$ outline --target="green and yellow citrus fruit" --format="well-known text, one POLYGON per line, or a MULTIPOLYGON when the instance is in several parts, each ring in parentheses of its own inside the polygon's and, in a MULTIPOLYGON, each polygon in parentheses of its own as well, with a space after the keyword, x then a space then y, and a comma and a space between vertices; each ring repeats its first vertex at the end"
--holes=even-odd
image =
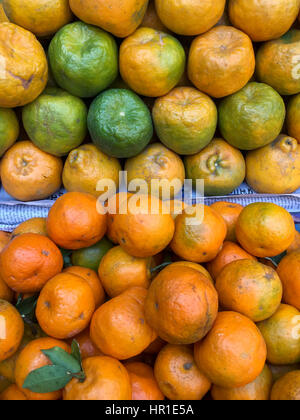
POLYGON ((73 266, 79 266, 89 268, 95 271, 98 271, 99 265, 103 257, 114 245, 105 237, 94 245, 87 248, 76 250, 72 253, 71 259, 73 266))
POLYGON ((0 108, 0 158, 4 154, 6 150, 14 144, 18 137, 19 133, 19 123, 15 113, 12 109, 0 108))

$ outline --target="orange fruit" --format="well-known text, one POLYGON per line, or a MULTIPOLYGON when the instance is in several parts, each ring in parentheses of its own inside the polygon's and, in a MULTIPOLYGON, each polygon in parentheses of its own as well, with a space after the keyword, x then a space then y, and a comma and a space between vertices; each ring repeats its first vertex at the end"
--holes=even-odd
POLYGON ((204 2, 200 0, 182 0, 178 1, 170 0, 155 0, 156 11, 159 17, 165 26, 173 32, 178 34, 191 36, 200 34, 206 32, 215 25, 222 16, 225 6, 226 0, 207 0, 204 2))
POLYGON ((288 254, 293 252, 296 251, 300 250, 300 234, 297 230, 295 233, 295 237, 293 242, 287 250, 287 252, 288 254))
POLYGON ((253 75, 255 68, 255 57, 252 43, 250 38, 243 32, 230 26, 217 26, 206 33, 196 38, 192 43, 189 55, 188 68, 188 74, 190 79, 197 88, 211 96, 219 98, 233 94, 243 88, 249 81, 253 75))
POLYGON ((63 272, 68 273, 70 273, 78 276, 82 278, 87 281, 93 292, 96 308, 97 308, 103 304, 105 300, 105 292, 102 285, 100 280, 95 271, 91 269, 79 266, 72 266, 72 267, 65 268, 63 272))
POLYGON ((163 24, 159 18, 156 11, 155 4, 155 0, 149 0, 149 3, 145 14, 142 22, 140 26, 155 29, 155 30, 164 32, 168 33, 168 30, 163 24))
POLYGON ((140 179, 146 182, 148 190, 144 192, 165 200, 174 198, 182 189, 185 178, 185 172, 184 165, 180 157, 160 143, 155 143, 149 145, 144 151, 134 157, 127 160, 125 164, 125 171, 127 171, 127 178, 129 185, 128 189, 131 190, 130 183, 137 179, 140 179), (157 185, 154 185, 154 180, 157 185), (167 188, 164 187, 165 183, 167 188))
POLYGON ((193 262, 185 261, 179 261, 172 263, 173 268, 174 267, 183 267, 181 266, 189 267, 201 273, 206 277, 213 283, 213 280, 209 272, 201 265, 193 262))
POLYGON ((23 222, 17 226, 12 233, 12 238, 27 233, 33 233, 41 235, 47 236, 46 222, 46 218, 42 217, 34 217, 36 218, 31 218, 23 222))
POLYGON ((269 362, 275 365, 290 365, 300 362, 300 336, 297 330, 297 322, 299 325, 300 314, 298 310, 291 306, 282 304, 271 318, 257 324, 263 336, 267 346, 267 358, 269 362))
POLYGON ((82 331, 88 326, 95 309, 95 300, 93 292, 87 281, 83 278, 71 273, 62 273, 49 280, 42 290, 38 299, 36 310, 36 315, 39 325, 46 334, 52 337, 60 339, 65 339, 73 337, 82 331))
POLYGON ((168 399, 173 400, 201 400, 209 390, 211 386, 211 382, 203 374, 198 368, 195 362, 192 348, 184 345, 174 345, 168 344, 159 353, 155 362, 154 373, 155 371, 155 377, 161 390, 168 399))
POLYGON ((185 52, 179 41, 171 35, 157 31, 151 28, 139 28, 135 33, 124 40, 120 48, 120 71, 122 78, 129 87, 137 93, 144 96, 153 97, 163 96, 176 86, 180 80, 184 72, 185 64, 185 52))
POLYGON ((300 369, 289 373, 277 381, 274 385, 272 389, 271 396, 271 401, 300 401, 300 369))
POLYGON ((290 136, 297 139, 298 143, 300 143, 300 127, 299 123, 300 113, 300 95, 296 95, 291 98, 288 104, 286 121, 287 129, 289 136, 290 136))
POLYGON ((195 187, 197 190, 197 180, 204 180, 204 194, 207 196, 215 196, 228 195, 244 181, 246 173, 246 167, 244 158, 241 152, 227 143, 227 142, 220 138, 215 138, 202 150, 197 154, 185 157, 185 163, 187 178, 192 179, 195 187))
POLYGON ((132 387, 132 400, 164 400, 164 396, 159 388, 154 375, 153 369, 145 363, 137 362, 130 362, 125 364, 125 368, 126 368, 129 374, 132 387))
POLYGON ((85 144, 73 150, 69 154, 65 163, 62 176, 64 186, 68 192, 82 192, 89 193, 97 197, 106 192, 104 187, 101 188, 98 183, 103 180, 110 179, 115 183, 117 189, 119 186, 119 171, 121 171, 121 165, 117 158, 110 157, 101 151, 93 144, 85 144))
POLYGON ((48 358, 43 354, 41 350, 47 350, 55 347, 59 347, 69 353, 71 350, 68 344, 62 341, 59 341, 52 338, 45 337, 31 341, 21 352, 17 360, 15 370, 15 379, 18 387, 26 397, 29 400, 57 400, 61 398, 62 392, 58 391, 46 393, 36 393, 24 388, 23 387, 24 382, 30 372, 45 366, 52 364, 48 358))
POLYGON ((139 257, 143 258, 153 256, 164 250, 172 240, 174 232, 174 222, 172 217, 165 208, 163 203, 157 197, 137 194, 128 198, 128 203, 127 214, 116 214, 113 218, 114 228, 118 242, 126 252, 135 257, 139 257))
POLYGON ((300 310, 300 250, 298 250, 289 254, 282 259, 278 267, 277 272, 282 282, 283 286, 283 300, 284 302, 293 306, 300 310))
POLYGON ((209 206, 212 208, 219 214, 223 217, 227 226, 227 234, 225 239, 232 242, 236 242, 235 227, 239 216, 244 207, 237 203, 232 203, 224 201, 218 201, 209 206))
POLYGON ((218 299, 216 291, 210 280, 202 273, 192 268, 184 266, 177 266, 172 264, 160 272, 153 281, 149 289, 145 304, 145 314, 147 322, 151 325, 161 338, 171 344, 191 344, 203 338, 208 332, 212 326, 217 315, 218 307, 218 299))
POLYGON ((54 2, 49 2, 46 0, 31 0, 26 2, 26 8, 21 0, 4 0, 2 4, 5 12, 10 21, 26 29, 40 37, 47 36, 55 33, 63 26, 72 20, 72 14, 70 9, 68 0, 57 0, 54 2))
POLYGON ((2 231, 0 231, 0 253, 10 241, 12 236, 11 233, 2 231))
POLYGON ((218 293, 220 304, 224 309, 238 312, 246 316, 255 322, 263 321, 269 318, 276 312, 280 305, 282 297, 282 285, 280 279, 275 270, 256 261, 244 259, 232 262, 226 265, 216 279, 216 289, 218 293))
POLYGON ((176 218, 175 223, 175 233, 171 245, 172 251, 182 259, 200 263, 207 262, 215 258, 219 251, 227 234, 227 228, 223 218, 211 208, 205 205, 197 205, 186 208, 183 213, 176 218))
POLYGON ((207 269, 215 281, 219 275, 222 271, 224 267, 234 261, 247 259, 248 260, 252 260, 256 261, 256 258, 251 255, 245 251, 239 246, 233 242, 225 241, 221 249, 216 258, 211 261, 207 263, 207 269))
POLYGON ((105 0, 70 0, 70 6, 73 12, 80 20, 93 25, 98 26, 107 31, 110 32, 117 37, 123 38, 132 34, 141 23, 147 8, 148 0, 128 0, 124 3, 121 3, 117 0, 113 0, 109 3, 105 0))
POLYGON ((217 111, 216 106, 212 100, 205 94, 191 87, 176 87, 166 95, 156 99, 152 112, 156 133, 163 144, 175 152, 182 155, 189 155, 197 153, 205 147, 213 139, 217 124, 217 111))
POLYGON ((63 391, 63 399, 71 401, 80 400, 131 400, 132 396, 132 392, 129 374, 124 366, 117 360, 110 357, 102 356, 86 358, 82 363, 86 378, 84 382, 74 379, 67 385, 63 391))
POLYGON ((157 335, 145 319, 144 308, 147 290, 140 287, 133 287, 102 305, 94 314, 91 322, 90 333, 92 340, 103 353, 121 360, 125 360, 130 358, 139 354, 144 350, 156 339, 157 335))
POLYGON ((152 257, 144 258, 138 258, 130 256, 122 247, 118 246, 111 249, 102 259, 99 268, 99 276, 102 284, 105 290, 110 297, 115 297, 132 287, 141 287, 148 289, 152 278, 151 269, 155 265, 152 257))
POLYGON ((279 135, 276 140, 270 144, 262 148, 248 152, 246 156, 246 167, 247 169, 246 180, 249 186, 259 193, 272 194, 289 194, 297 190, 300 186, 300 146, 295 138, 284 135, 279 135))
POLYGON ((24 331, 24 324, 22 319, 19 313, 15 308, 15 307, 8 302, 0 299, 0 362, 6 360, 15 354, 21 342, 23 337, 24 331))
POLYGON ((4 189, 12 196, 16 199, 22 201, 28 201, 41 200, 46 198, 57 191, 61 185, 61 176, 63 164, 61 158, 53 156, 40 150, 31 141, 20 141, 13 145, 5 154, 1 162, 1 178, 4 189))
POLYGON ((12 384, 4 391, 0 394, 0 400, 5 401, 20 401, 27 400, 27 399, 21 390, 14 384, 12 384))
POLYGON ((9 22, 9 20, 6 15, 3 8, 3 6, 1 3, 0 8, 0 22, 9 22))
POLYGON ((228 7, 230 22, 236 27, 240 29, 249 35, 253 41, 265 41, 278 38, 287 32, 298 16, 300 5, 299 0, 264 0, 260 1, 252 0, 229 0, 228 7), (265 13, 267 9, 269 13, 265 13))
POLYGON ((95 244, 102 239, 106 231, 106 214, 100 214, 98 210, 103 207, 97 202, 96 198, 90 194, 77 192, 72 192, 63 195, 54 203, 49 212, 47 220, 47 231, 50 238, 61 247, 68 249, 76 249, 85 248, 95 244))
POLYGON ((0 24, 0 55, 4 64, 5 62, 5 68, 1 76, 0 91, 0 107, 11 108, 25 105, 35 100, 42 92, 46 86, 48 78, 48 68, 46 56, 43 47, 32 33, 12 23, 5 22, 0 24))
POLYGON ((3 251, 0 255, 0 274, 10 288, 16 292, 25 293, 32 293, 40 291, 49 279, 61 272, 63 265, 63 258, 61 252, 53 242, 48 238, 41 235, 31 233, 27 233, 22 235, 15 237, 3 251))
POLYGON ((227 388, 234 388, 244 386, 255 380, 262 371, 265 364, 267 354, 266 345, 260 332, 254 323, 243 315, 233 312, 220 312, 213 327, 204 340, 197 343, 194 350, 195 358, 197 364, 199 368, 215 385, 227 388))
MULTIPOLYGON (((279 38, 276 38, 266 43, 262 44, 257 53, 256 58, 256 79, 273 87, 281 95, 292 95, 300 93, 299 69, 300 37, 300 31, 296 29, 291 29, 291 30, 279 38)), ((291 0, 294 1, 300 2, 297 0, 291 0)))
POLYGON ((108 208, 107 219, 107 234, 106 234, 109 240, 115 244, 118 244, 117 234, 114 221, 115 221, 115 215, 118 214, 123 205, 125 205, 125 209, 127 209, 127 199, 133 194, 126 192, 120 192, 110 197, 107 203, 105 203, 107 210, 108 208))
POLYGON ((295 236, 295 226, 292 216, 284 208, 272 203, 257 202, 249 205, 243 209, 237 222, 236 229, 236 235, 239 242, 246 251, 253 255, 261 258, 277 256, 287 249, 293 241, 295 236))
POLYGON ((270 395, 272 386, 272 374, 270 369, 266 364, 261 374, 252 382, 242 387, 235 388, 229 389, 213 385, 211 393, 214 400, 221 401, 232 401, 236 400, 243 401, 267 401, 270 399, 270 395))
POLYGON ((0 275, 0 299, 5 300, 9 302, 11 302, 12 301, 14 296, 14 292, 9 288, 4 280, 3 280, 0 275))
POLYGON ((90 333, 89 328, 87 328, 77 335, 68 341, 70 345, 72 343, 73 339, 76 340, 79 346, 82 360, 88 358, 98 356, 103 356, 103 354, 95 345, 92 341, 90 337, 90 333))

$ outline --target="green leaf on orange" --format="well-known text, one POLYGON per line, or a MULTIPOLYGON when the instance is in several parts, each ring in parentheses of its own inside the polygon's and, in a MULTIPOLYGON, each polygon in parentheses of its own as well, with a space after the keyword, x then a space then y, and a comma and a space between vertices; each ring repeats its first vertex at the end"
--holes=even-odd
POLYGON ((43 393, 54 392, 63 389, 69 382, 72 378, 72 376, 64 367, 51 365, 53 366, 45 366, 36 370, 32 371, 27 377, 24 382, 23 387, 24 389, 28 389, 33 392, 38 393, 43 393))

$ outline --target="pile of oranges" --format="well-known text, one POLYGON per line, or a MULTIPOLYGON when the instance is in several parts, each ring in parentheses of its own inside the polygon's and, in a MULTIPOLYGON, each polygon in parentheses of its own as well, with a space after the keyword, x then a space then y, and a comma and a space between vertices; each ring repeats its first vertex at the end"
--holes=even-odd
POLYGON ((156 197, 120 193, 115 196, 117 210, 125 205, 127 211, 110 212, 110 206, 104 207, 90 194, 72 192, 61 196, 51 208, 47 219, 31 219, 17 227, 12 234, 1 233, 0 278, 0 400, 197 400, 206 399, 223 400, 300 400, 300 241, 292 217, 286 210, 272 203, 255 203, 246 207, 226 202, 217 202, 209 207, 202 204, 182 205, 183 212, 174 212, 175 204, 168 207, 156 197), (105 234, 114 245, 102 256, 97 272, 85 266, 72 265, 66 256, 71 252, 89 249, 103 240, 105 234), (158 212, 153 212, 153 203, 157 204, 158 212), (139 211, 133 211, 133 199, 139 211))

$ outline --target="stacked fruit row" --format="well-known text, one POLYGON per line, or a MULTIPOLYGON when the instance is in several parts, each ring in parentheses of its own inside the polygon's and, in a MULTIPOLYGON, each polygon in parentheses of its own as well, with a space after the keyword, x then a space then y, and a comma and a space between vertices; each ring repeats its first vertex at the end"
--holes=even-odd
POLYGON ((5 190, 18 200, 27 201, 43 199, 55 192, 63 184, 67 191, 89 192, 98 197, 97 182, 108 178, 117 185, 124 158, 129 181, 138 178, 150 183, 151 179, 180 180, 174 194, 180 190, 185 177, 193 180, 204 179, 204 193, 211 196, 228 195, 245 180, 258 193, 280 194, 291 193, 300 188, 300 72, 299 0, 264 0, 260 2, 241 0, 209 0, 204 3, 199 0, 185 0, 127 1, 122 3, 90 0, 60 0, 54 3, 37 0, 3 0, 3 21, 0 25, 0 130, 1 178, 5 190))

